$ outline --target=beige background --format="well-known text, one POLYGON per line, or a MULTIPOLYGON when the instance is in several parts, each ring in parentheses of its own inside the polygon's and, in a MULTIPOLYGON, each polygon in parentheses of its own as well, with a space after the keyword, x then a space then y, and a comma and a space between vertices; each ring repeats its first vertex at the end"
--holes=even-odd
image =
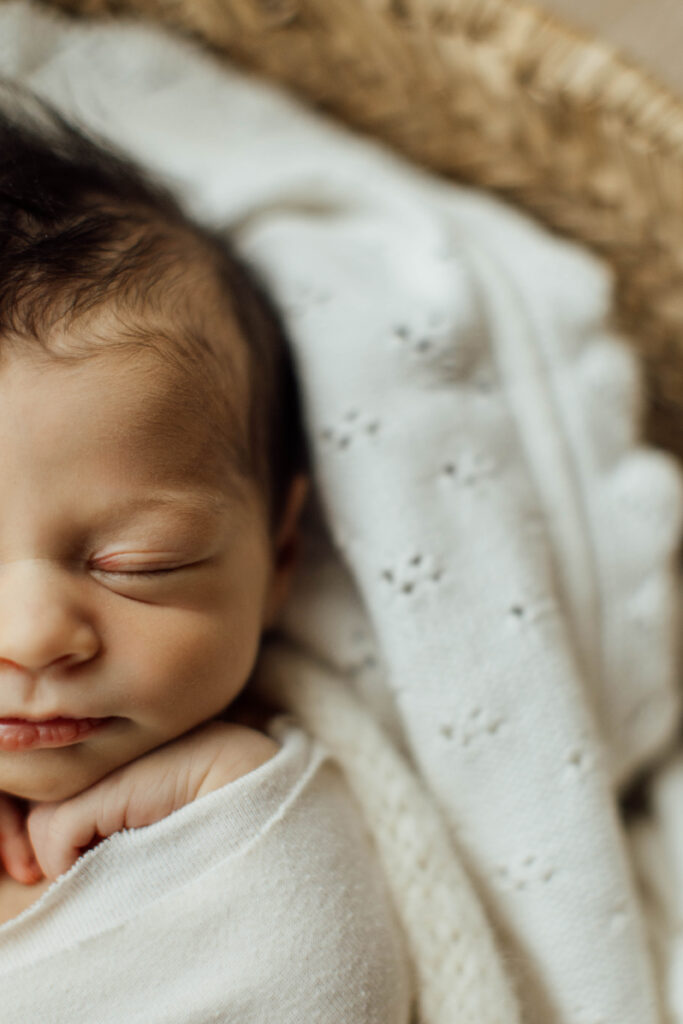
POLYGON ((683 0, 532 0, 534 5, 560 15, 565 22, 573 23, 576 27, 598 33, 603 40, 610 43, 648 69, 663 83, 683 97, 683 0))

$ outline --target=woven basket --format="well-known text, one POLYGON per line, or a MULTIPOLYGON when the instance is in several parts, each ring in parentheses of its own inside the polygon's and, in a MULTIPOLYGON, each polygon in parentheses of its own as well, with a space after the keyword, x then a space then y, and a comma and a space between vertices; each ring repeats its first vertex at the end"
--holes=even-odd
POLYGON ((514 0, 52 0, 53 5, 83 14, 136 13, 182 29, 239 64, 285 84, 303 98, 353 126, 381 138, 417 162, 451 178, 493 190, 558 231, 588 244, 612 264, 617 274, 618 326, 630 335, 644 357, 650 399, 646 427, 648 439, 683 458, 683 102, 599 42, 569 30, 556 20, 514 0))

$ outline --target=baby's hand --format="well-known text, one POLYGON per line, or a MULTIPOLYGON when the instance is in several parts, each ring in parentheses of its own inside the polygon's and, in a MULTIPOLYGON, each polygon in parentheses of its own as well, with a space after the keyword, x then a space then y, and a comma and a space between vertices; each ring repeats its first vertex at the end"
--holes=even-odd
POLYGON ((69 868, 84 850, 120 830, 153 824, 179 808, 251 771, 272 757, 279 749, 278 744, 262 733, 238 724, 214 721, 118 769, 75 797, 59 803, 35 804, 28 816, 28 830, 37 861, 46 877, 55 879, 69 868))
POLYGON ((19 801, 6 794, 0 794, 0 862, 5 871, 15 880, 24 884, 32 884, 42 879, 42 872, 34 857, 26 826, 26 812, 19 801))

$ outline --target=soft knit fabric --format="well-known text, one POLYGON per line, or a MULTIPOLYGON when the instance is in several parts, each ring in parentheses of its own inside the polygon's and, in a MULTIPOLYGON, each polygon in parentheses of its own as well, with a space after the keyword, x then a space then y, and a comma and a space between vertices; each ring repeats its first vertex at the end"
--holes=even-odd
POLYGON ((267 730, 283 744, 275 757, 244 777, 194 802, 154 826, 118 833, 84 856, 23 914, 0 928, 0 1020, 5 1024, 179 1024, 409 1024, 412 981, 403 941, 371 840, 336 764, 286 716, 277 716, 267 730))
POLYGON ((668 459, 639 445, 641 381, 634 359, 609 327, 610 281, 601 264, 490 198, 435 180, 374 145, 307 113, 285 96, 158 31, 124 24, 77 25, 15 2, 0 8, 0 67, 123 145, 171 183, 195 217, 227 230, 280 304, 292 339, 315 470, 315 493, 307 511, 304 560, 291 603, 282 618, 280 642, 264 652, 270 674, 309 729, 324 731, 365 810, 402 913, 419 981, 423 1024, 509 1024, 517 1018, 504 974, 511 973, 524 1024, 662 1024, 660 1001, 616 796, 673 741, 678 720, 677 613, 672 557, 681 537, 681 475, 668 459), (381 722, 431 793, 447 826, 450 855, 448 915, 462 907, 464 936, 455 941, 455 922, 443 922, 444 956, 420 921, 419 906, 430 914, 443 844, 430 813, 435 852, 400 840, 421 822, 420 787, 398 781, 400 800, 371 768, 372 735, 363 716, 381 722), (338 735, 328 725, 338 694, 334 682, 358 696, 338 735), (496 931, 502 957, 496 956, 472 883, 496 931))
POLYGON ((640 814, 630 826, 632 846, 639 876, 651 944, 658 972, 658 980, 663 996, 663 1013, 666 1024, 681 1024, 683 1020, 683 754, 679 751, 662 766, 654 779, 650 792, 651 808, 647 815, 640 814))
POLYGON ((339 682, 331 671, 289 643, 272 639, 265 647, 254 676, 253 687, 270 702, 291 706, 313 735, 319 736, 341 766, 371 829, 406 935, 418 982, 418 1022, 449 1024, 453 1021, 516 1024, 519 1014, 482 909, 449 839, 441 817, 413 771, 350 690, 339 682))

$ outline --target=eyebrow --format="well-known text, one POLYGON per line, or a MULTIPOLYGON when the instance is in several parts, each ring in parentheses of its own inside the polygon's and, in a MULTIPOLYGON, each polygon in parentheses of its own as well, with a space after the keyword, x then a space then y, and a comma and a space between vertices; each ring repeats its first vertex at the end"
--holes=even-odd
POLYGON ((132 499, 110 505, 97 517, 100 521, 109 523, 122 521, 150 511, 171 509, 182 517, 191 520, 202 518, 216 517, 234 504, 227 494, 216 492, 161 491, 145 497, 132 499))

